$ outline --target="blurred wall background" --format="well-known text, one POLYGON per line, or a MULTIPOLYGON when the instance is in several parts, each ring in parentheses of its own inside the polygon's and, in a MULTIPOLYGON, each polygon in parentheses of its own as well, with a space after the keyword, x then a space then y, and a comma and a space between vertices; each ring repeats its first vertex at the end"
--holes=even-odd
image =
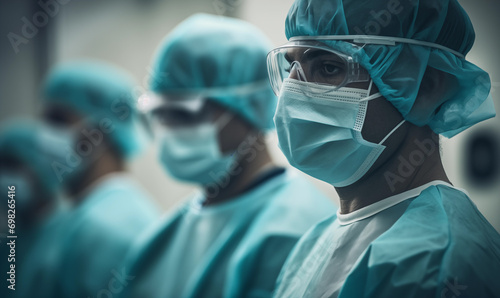
MULTIPOLYGON (((2 38, 0 49, 0 121, 19 116, 35 117, 39 111, 39 89, 44 75, 51 66, 57 63, 80 58, 92 58, 107 60, 128 70, 136 77, 138 87, 146 91, 151 59, 160 40, 177 24, 193 13, 202 12, 237 17, 252 22, 266 33, 276 46, 285 42, 284 29, 284 19, 293 0, 167 0, 109 0, 105 1, 91 0, 41 0, 52 5, 43 7, 36 1, 19 0, 15 1, 2 1, 0 5, 0 31, 2 38)), ((500 117, 487 121, 450 140, 443 139, 442 145, 445 167, 451 180, 456 186, 466 189, 483 214, 500 232, 500 117)), ((498 112, 500 108, 500 59, 498 53, 500 26, 500 1, 476 0, 459 1, 469 14, 477 32, 476 44, 467 58, 490 73, 493 84, 492 93, 498 112)), ((132 162, 130 170, 166 211, 194 190, 192 186, 179 183, 166 175, 158 163, 156 146, 151 146, 144 155, 132 162)), ((269 143, 278 162, 285 165, 286 161, 277 147, 276 137, 270 134, 269 143)), ((334 200, 337 200, 336 192, 328 184, 309 178, 334 200)))

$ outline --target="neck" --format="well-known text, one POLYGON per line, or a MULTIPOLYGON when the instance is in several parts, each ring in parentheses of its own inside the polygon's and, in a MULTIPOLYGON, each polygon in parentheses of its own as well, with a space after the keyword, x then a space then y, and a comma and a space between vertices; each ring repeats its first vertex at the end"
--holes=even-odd
POLYGON ((390 157, 384 160, 381 155, 383 161, 379 166, 376 162, 372 169, 359 181, 349 186, 340 188, 335 188, 340 198, 340 214, 346 214, 362 208, 382 200, 391 196, 399 194, 433 181, 438 180, 450 183, 443 167, 440 155, 438 136, 432 134, 428 128, 424 129, 411 125, 405 139, 397 149, 390 153, 390 157))
POLYGON ((264 141, 264 136, 259 133, 257 137, 251 136, 239 147, 238 151, 239 155, 237 163, 233 169, 226 178, 225 184, 219 184, 217 190, 209 189, 204 189, 205 194, 211 194, 210 196, 206 195, 206 198, 203 204, 205 206, 217 204, 235 199, 238 196, 245 192, 246 190, 257 177, 266 169, 274 166, 264 141))
POLYGON ((106 150, 97 160, 93 162, 87 170, 79 177, 80 179, 68 186, 68 194, 72 199, 74 203, 79 204, 84 200, 86 196, 86 192, 91 185, 104 176, 113 173, 126 171, 125 170, 123 159, 115 154, 110 150, 106 150))

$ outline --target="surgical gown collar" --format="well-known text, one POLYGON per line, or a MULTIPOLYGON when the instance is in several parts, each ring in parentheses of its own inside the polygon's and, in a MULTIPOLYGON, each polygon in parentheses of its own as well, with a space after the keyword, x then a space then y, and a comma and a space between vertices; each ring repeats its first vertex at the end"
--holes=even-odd
POLYGON ((341 214, 339 208, 337 211, 337 218, 340 225, 348 225, 357 222, 375 215, 381 212, 406 200, 419 196, 421 192, 428 188, 432 186, 442 185, 457 189, 467 194, 464 190, 456 188, 452 185, 446 182, 442 181, 436 180, 415 188, 393 196, 387 198, 362 208, 347 214, 341 214))

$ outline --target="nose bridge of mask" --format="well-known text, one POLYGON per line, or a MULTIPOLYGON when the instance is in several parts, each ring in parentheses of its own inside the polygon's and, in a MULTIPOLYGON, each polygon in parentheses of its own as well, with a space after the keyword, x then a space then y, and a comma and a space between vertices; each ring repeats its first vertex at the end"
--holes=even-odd
POLYGON ((297 61, 293 61, 290 66, 291 66, 290 74, 292 74, 294 70, 297 74, 297 80, 305 82, 308 82, 307 78, 301 64, 297 61))
POLYGON ((193 154, 194 150, 203 148, 211 153, 209 154, 215 157, 216 156, 222 156, 218 139, 218 134, 229 122, 234 116, 231 112, 225 112, 214 122, 210 122, 196 125, 191 127, 179 128, 172 128, 165 130, 161 142, 175 142, 175 147, 173 143, 168 147, 172 154, 179 156, 181 156, 193 154))
MULTIPOLYGON (((379 97, 378 93, 371 96, 368 96, 372 86, 371 82, 368 90, 364 89, 343 87, 335 90, 330 86, 313 84, 292 79, 286 79, 283 85, 283 91, 290 93, 290 98, 286 100, 296 98, 291 94, 296 93, 305 95, 309 101, 314 101, 314 105, 304 103, 304 109, 310 108, 321 105, 324 110, 316 115, 323 115, 330 118, 326 120, 331 125, 335 122, 339 122, 334 126, 348 128, 361 133, 367 111, 368 101, 379 97)), ((317 118, 319 123, 322 117, 317 118)))

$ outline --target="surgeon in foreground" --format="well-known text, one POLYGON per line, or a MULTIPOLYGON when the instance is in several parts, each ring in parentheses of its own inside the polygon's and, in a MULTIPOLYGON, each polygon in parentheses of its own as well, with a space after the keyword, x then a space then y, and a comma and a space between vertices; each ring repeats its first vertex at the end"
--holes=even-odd
POLYGON ((474 32, 467 14, 455 0, 386 1, 322 0, 298 0, 292 5, 286 20, 286 33, 289 43, 270 52, 268 56, 269 76, 275 92, 279 96, 275 122, 281 149, 293 166, 334 186, 340 197, 340 208, 336 215, 318 224, 303 237, 290 255, 280 276, 275 297, 490 297, 500 295, 500 236, 481 214, 465 192, 452 186, 444 171, 440 156, 438 134, 450 138, 479 122, 495 116, 488 74, 464 58, 474 43, 474 32))
POLYGON ((271 129, 276 100, 267 80, 266 55, 270 48, 266 37, 253 26, 240 20, 201 14, 189 18, 176 27, 165 39, 157 54, 151 88, 157 95, 157 100, 150 102, 151 116, 160 145, 160 161, 171 175, 179 180, 200 185, 201 191, 186 201, 140 244, 131 257, 128 276, 136 276, 125 289, 127 297, 270 297, 282 265, 291 249, 305 231, 316 223, 336 212, 331 201, 301 178, 273 164, 264 141, 264 131, 271 129))

